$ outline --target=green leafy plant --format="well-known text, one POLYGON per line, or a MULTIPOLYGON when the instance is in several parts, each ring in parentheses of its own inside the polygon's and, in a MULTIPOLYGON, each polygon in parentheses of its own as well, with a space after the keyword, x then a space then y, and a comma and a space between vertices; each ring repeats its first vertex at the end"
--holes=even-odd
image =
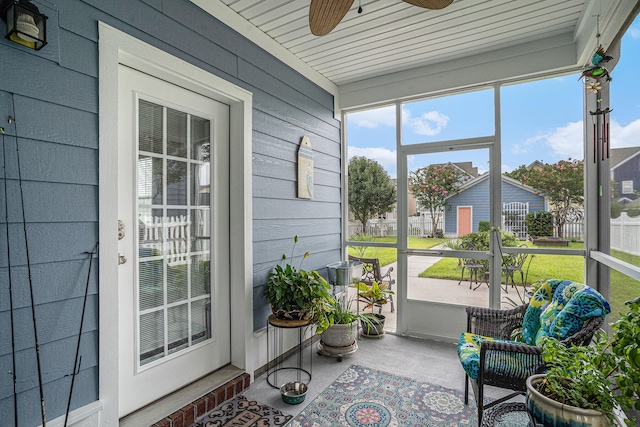
POLYGON ((360 321, 366 324, 372 323, 368 316, 362 313, 352 311, 351 307, 353 299, 346 300, 342 298, 335 299, 325 300, 315 306, 312 315, 316 328, 316 333, 320 334, 326 330, 332 325, 339 324, 351 325, 355 321, 360 321))
POLYGON ((367 304, 363 309, 371 308, 373 313, 374 307, 380 307, 388 302, 388 296, 395 293, 384 284, 380 284, 374 280, 370 286, 362 282, 356 283, 355 286, 358 291, 358 299, 367 304))
MULTIPOLYGON (((315 270, 306 271, 301 268, 302 262, 309 256, 309 252, 306 252, 303 257, 298 268, 290 264, 279 264, 269 273, 267 282, 264 291, 264 295, 274 309, 283 309, 288 311, 295 310, 310 311, 314 309, 314 305, 330 299, 330 291, 331 287, 325 279, 315 270)), ((298 241, 297 234, 294 238, 294 243, 291 255, 292 259, 298 241)), ((282 254, 282 261, 287 259, 286 254, 282 254)))
MULTIPOLYGON (((538 391, 544 395, 561 403, 585 409, 595 409, 613 419, 615 409, 619 406, 623 410, 640 409, 640 296, 632 301, 628 301, 629 311, 619 320, 612 325, 613 332, 610 337, 600 331, 589 346, 576 346, 566 347, 557 340, 548 339, 542 344, 543 351, 542 356, 548 368, 545 378, 538 386, 538 391)), ((631 420, 626 420, 628 425, 633 425, 631 420)))
POLYGON ((530 236, 553 236, 554 232, 554 220, 552 212, 542 211, 538 211, 536 212, 530 212, 526 214, 525 221, 527 232, 530 236))

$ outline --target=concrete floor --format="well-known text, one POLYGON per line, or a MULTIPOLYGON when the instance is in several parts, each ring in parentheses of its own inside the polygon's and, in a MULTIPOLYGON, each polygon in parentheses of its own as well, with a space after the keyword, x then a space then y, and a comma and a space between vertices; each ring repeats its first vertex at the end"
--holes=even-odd
MULTIPOLYGON (((312 379, 309 383, 309 390, 305 401, 297 405, 288 405, 282 401, 279 390, 269 385, 264 374, 254 380, 248 391, 244 393, 247 397, 269 405, 292 415, 296 415, 323 390, 353 363, 454 389, 464 390, 464 373, 459 362, 455 344, 400 336, 387 332, 382 338, 359 338, 357 352, 344 356, 342 363, 335 358, 319 355, 317 343, 310 349, 305 349, 304 357, 308 367, 309 354, 311 357, 312 379)), ((483 285, 474 290, 469 288, 469 281, 464 281, 459 285, 457 280, 423 279, 417 275, 442 258, 434 257, 410 256, 409 260, 408 298, 413 299, 446 302, 464 305, 488 306, 489 290, 487 285, 483 285)), ((396 331, 396 316, 389 303, 383 306, 382 314, 386 316, 385 327, 386 331, 396 331)), ((291 370, 280 371, 278 383, 295 380, 291 370)), ((486 392, 489 397, 498 397, 504 394, 502 390, 489 388, 486 392)), ((395 263, 382 268, 395 267, 392 276, 397 282, 396 275, 397 269, 395 263)), ((290 359, 284 363, 290 365, 295 362, 290 359)), ((350 295, 354 296, 355 290, 350 287, 350 295)), ((473 404, 473 395, 469 400, 473 404)))
MULTIPOLYGON (((337 358, 317 355, 317 343, 312 346, 312 380, 308 383, 309 389, 305 401, 297 405, 290 405, 283 402, 279 391, 267 383, 265 373, 257 378, 251 385, 245 396, 269 405, 292 415, 296 415, 323 390, 328 386, 345 370, 352 364, 357 364, 449 387, 460 389, 464 387, 463 371, 458 360, 454 344, 400 337, 387 333, 381 338, 359 338, 357 352, 344 356, 342 362, 338 362, 337 358)), ((287 381, 285 374, 279 374, 279 382, 287 381)), ((311 349, 306 348, 305 358, 311 349)))
MULTIPOLYGON (((279 390, 270 386, 266 380, 266 373, 257 378, 243 394, 249 398, 269 405, 291 415, 297 415, 343 372, 352 364, 356 364, 439 385, 464 391, 464 374, 457 356, 456 344, 404 337, 387 333, 381 338, 359 338, 357 352, 344 356, 342 362, 338 362, 336 358, 317 354, 317 344, 305 349, 305 358, 312 349, 312 378, 308 385, 309 389, 305 401, 296 405, 289 405, 282 401, 279 390)), ((489 389, 487 393, 489 397, 497 397, 503 395, 502 391, 489 389)), ((280 375, 279 382, 286 381, 285 375, 280 375)), ((469 403, 475 406, 472 394, 469 403)))

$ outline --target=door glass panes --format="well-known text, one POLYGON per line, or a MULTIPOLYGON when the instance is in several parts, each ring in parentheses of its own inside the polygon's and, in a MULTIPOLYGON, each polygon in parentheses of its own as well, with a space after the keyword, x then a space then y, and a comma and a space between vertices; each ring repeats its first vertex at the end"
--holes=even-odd
POLYGON ((430 256, 412 255, 408 256, 408 299, 466 305, 489 306, 489 262, 486 255, 489 250, 489 232, 485 230, 490 218, 489 169, 489 149, 480 149, 416 155, 408 157, 408 189, 407 200, 409 217, 407 223, 408 247, 440 252, 442 256, 430 256), (463 257, 451 255, 451 250, 463 250, 473 252, 463 257))
POLYGON ((493 89, 484 90, 406 103, 402 107, 402 144, 410 144, 470 138, 474 137, 494 135, 494 116, 493 89))
POLYGON ((210 195, 209 154, 211 121, 146 101, 139 102, 139 125, 137 189, 139 226, 138 294, 139 364, 144 365, 186 349, 211 337, 210 306, 210 258, 210 195))
POLYGON ((397 200, 396 161, 396 119, 395 106, 390 106, 346 115, 346 124, 348 135, 348 196, 349 210, 348 217, 349 223, 348 232, 350 241, 373 240, 379 242, 397 242, 397 213, 396 204, 397 200))
POLYGON ((186 158, 187 154, 187 114, 182 112, 171 109, 167 109, 167 155, 172 156, 186 158))
POLYGON ((162 153, 163 147, 163 109, 161 106, 142 100, 139 103, 139 121, 138 125, 139 129, 139 150, 154 153, 162 153))
MULTIPOLYGON (((640 137, 640 106, 637 101, 640 97, 640 89, 636 81, 637 68, 634 59, 640 57, 640 39, 633 36, 640 26, 640 17, 636 19, 622 39, 620 60, 613 71, 614 80, 610 81, 610 105, 613 110, 610 115, 610 127, 611 147, 609 160, 610 192, 610 255, 640 268, 640 137)), ((640 293, 640 282, 610 268, 610 300, 612 311, 610 316, 612 321, 619 318, 619 313, 628 311, 623 302, 636 298, 640 293)))

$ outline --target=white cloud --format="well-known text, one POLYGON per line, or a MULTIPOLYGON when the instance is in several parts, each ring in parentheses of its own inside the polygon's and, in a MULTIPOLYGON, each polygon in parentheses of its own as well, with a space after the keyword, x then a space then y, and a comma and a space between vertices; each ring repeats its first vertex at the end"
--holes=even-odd
MULTIPOLYGON (((447 125, 450 120, 448 116, 436 111, 431 111, 424 113, 417 117, 412 117, 410 110, 403 108, 402 113, 402 122, 410 131, 418 135, 426 135, 431 136, 439 134, 447 125)), ((394 127, 396 123, 395 110, 395 105, 381 108, 348 114, 349 125, 373 129, 383 126, 394 127)))
POLYGON ((556 128, 550 132, 529 138, 525 141, 524 146, 517 146, 521 153, 526 152, 538 152, 541 150, 550 150, 556 159, 580 159, 584 158, 583 151, 583 125, 581 120, 576 122, 571 122, 564 126, 556 128), (540 147, 542 145, 548 148, 540 147))
POLYGON ((416 118, 411 117, 411 111, 403 108, 402 114, 403 124, 409 128, 414 134, 432 136, 439 134, 448 123, 449 117, 437 111, 430 111, 422 114, 416 118))
POLYGON ((640 145, 640 119, 635 120, 624 127, 614 120, 611 121, 610 128, 611 146, 612 148, 631 147, 636 147, 640 145))
MULTIPOLYGON (((514 154, 525 154, 530 153, 535 154, 540 152, 540 150, 550 150, 555 159, 546 159, 546 161, 552 162, 556 159, 584 159, 583 146, 583 121, 578 121, 569 123, 564 126, 556 128, 550 132, 532 137, 527 139, 524 144, 513 144, 510 151, 514 154)), ((629 147, 634 147, 640 145, 640 119, 638 119, 624 126, 612 119, 610 126, 611 148, 629 147)))
POLYGON ((632 39, 640 39, 640 27, 634 26, 629 29, 629 33, 632 39))
POLYGON ((396 174, 396 152, 397 151, 379 147, 370 147, 364 148, 360 147, 348 146, 348 158, 350 159, 355 156, 361 156, 375 160, 380 163, 390 176, 391 178, 395 178, 396 174))
POLYGON ((367 128, 377 128, 380 126, 395 126, 396 121, 395 116, 395 105, 386 107, 348 114, 348 124, 367 128))
POLYGON ((511 166, 506 164, 503 164, 501 167, 501 173, 503 173, 510 172, 514 170, 514 167, 511 166))

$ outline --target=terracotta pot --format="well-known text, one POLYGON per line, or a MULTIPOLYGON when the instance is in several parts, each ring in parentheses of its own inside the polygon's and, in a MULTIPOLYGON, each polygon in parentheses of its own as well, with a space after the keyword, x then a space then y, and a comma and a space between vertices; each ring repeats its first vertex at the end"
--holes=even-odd
POLYGON ((323 346, 334 347, 347 347, 352 345, 355 341, 357 337, 357 320, 349 324, 335 324, 326 329, 321 335, 321 342, 323 346))
POLYGON ((526 381, 527 390, 526 399, 527 409, 533 416, 536 422, 544 426, 563 427, 611 427, 611 421, 601 412, 591 409, 584 409, 560 403, 540 393, 535 387, 539 383, 544 379, 545 374, 537 374, 529 377, 526 381))

